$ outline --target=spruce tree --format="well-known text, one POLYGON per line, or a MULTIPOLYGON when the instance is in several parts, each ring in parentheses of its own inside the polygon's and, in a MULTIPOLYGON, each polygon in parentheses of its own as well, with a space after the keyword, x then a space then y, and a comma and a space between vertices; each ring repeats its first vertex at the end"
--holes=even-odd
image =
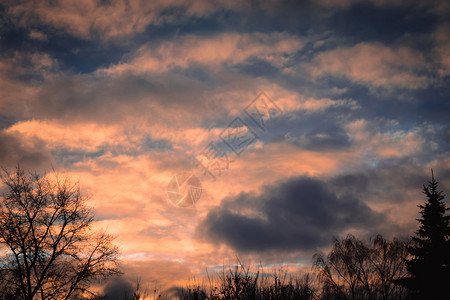
POLYGON ((411 259, 407 261, 407 268, 411 276, 402 283, 410 289, 412 299, 450 299, 450 215, 445 214, 449 210, 444 201, 445 196, 442 191, 438 191, 438 181, 436 181, 433 174, 433 169, 431 179, 428 184, 423 186, 423 192, 426 196, 427 200, 425 205, 419 205, 421 217, 418 221, 420 224, 419 228, 412 239, 412 245, 407 249, 411 255, 411 259))

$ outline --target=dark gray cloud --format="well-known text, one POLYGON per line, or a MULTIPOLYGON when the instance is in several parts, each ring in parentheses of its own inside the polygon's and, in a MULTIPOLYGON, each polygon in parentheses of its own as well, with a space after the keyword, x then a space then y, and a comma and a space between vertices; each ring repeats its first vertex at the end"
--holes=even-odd
POLYGON ((267 251, 274 250, 281 251, 304 250, 309 251, 331 243, 334 236, 338 236, 343 231, 350 228, 369 229, 374 228, 384 220, 384 216, 373 211, 360 199, 348 195, 338 196, 321 180, 308 177, 297 177, 281 183, 265 188, 260 195, 241 194, 234 198, 226 199, 222 202, 221 206, 209 212, 198 228, 200 234, 201 234, 212 242, 224 243, 239 251, 267 251))
POLYGON ((131 299, 133 295, 135 288, 130 282, 122 277, 117 277, 110 279, 103 289, 103 297, 100 299, 109 300, 114 300, 131 299))
POLYGON ((329 109, 325 112, 312 114, 306 115, 308 114, 297 113, 299 119, 294 126, 289 126, 289 133, 285 137, 286 141, 302 149, 316 151, 321 151, 340 150, 352 146, 348 136, 335 113, 329 109))
POLYGON ((104 296, 100 299, 113 300, 131 299, 139 283, 139 292, 143 298, 149 298, 156 299, 160 293, 163 299, 167 296, 170 299, 175 299, 180 289, 172 284, 182 278, 190 279, 191 274, 188 266, 182 263, 161 259, 153 259, 151 260, 140 260, 132 261, 122 260, 121 265, 121 270, 125 273, 121 276, 112 277, 101 283, 103 286, 102 294, 104 296))
POLYGON ((270 125, 270 136, 261 135, 263 142, 278 142, 283 141, 305 150, 319 151, 326 151, 348 149, 352 144, 343 125, 342 117, 339 115, 344 109, 351 110, 351 108, 330 107, 321 111, 312 112, 303 110, 299 110, 286 113, 275 119, 270 125))
MULTIPOLYGON (((361 197, 370 198, 374 201, 392 201, 391 197, 387 198, 383 197, 376 197, 387 191, 391 192, 398 189, 402 191, 416 188, 420 188, 427 178, 426 174, 423 174, 422 170, 409 159, 384 159, 376 162, 376 167, 372 168, 367 168, 349 173, 340 174, 332 178, 329 182, 334 191, 338 193, 351 193, 356 196, 361 197)), ((401 202, 407 200, 402 197, 397 197, 395 202, 401 202)))
MULTIPOLYGON (((432 31, 438 20, 432 10, 436 3, 430 1, 426 3, 419 1, 405 1, 401 2, 397 1, 395 4, 386 2, 385 6, 375 1, 367 1, 363 2, 355 1, 355 3, 345 9, 337 10, 328 20, 328 25, 334 30, 336 35, 342 36, 344 41, 352 43, 362 41, 371 41, 376 40, 385 43, 396 43, 400 42, 412 44, 411 40, 418 40, 417 37, 426 32, 432 31), (410 36, 404 37, 404 32, 409 32, 410 36)), ((418 46, 417 41, 413 45, 418 46)))
POLYGON ((33 171, 37 171, 41 168, 51 169, 53 163, 53 159, 51 153, 47 148, 45 142, 37 138, 24 138, 18 134, 0 131, 0 166, 7 168, 12 168, 18 164, 22 167, 33 171))

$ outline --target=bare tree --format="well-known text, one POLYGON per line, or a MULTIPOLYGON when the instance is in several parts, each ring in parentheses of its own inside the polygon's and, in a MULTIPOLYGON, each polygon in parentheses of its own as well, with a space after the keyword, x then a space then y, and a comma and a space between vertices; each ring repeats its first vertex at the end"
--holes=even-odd
POLYGON ((2 178, 4 193, 0 200, 0 251, 0 293, 0 298, 25 299, 75 299, 86 298, 94 295, 90 288, 90 284, 93 279, 119 273, 117 266, 118 248, 112 244, 112 237, 104 233, 97 233, 92 230, 93 214, 85 205, 85 199, 81 194, 77 184, 72 184, 67 177, 63 178, 56 175, 52 177, 27 174, 18 166, 13 174, 3 169, 2 178))
POLYGON ((331 251, 326 257, 321 254, 315 254, 315 265, 319 272, 319 277, 323 285, 323 290, 322 294, 324 299, 362 299, 375 300, 382 299, 386 300, 391 299, 402 299, 405 295, 405 290, 394 283, 395 281, 404 277, 407 273, 405 261, 408 255, 406 242, 395 239, 388 241, 379 235, 375 236, 368 245, 350 234, 345 240, 336 240, 331 251))

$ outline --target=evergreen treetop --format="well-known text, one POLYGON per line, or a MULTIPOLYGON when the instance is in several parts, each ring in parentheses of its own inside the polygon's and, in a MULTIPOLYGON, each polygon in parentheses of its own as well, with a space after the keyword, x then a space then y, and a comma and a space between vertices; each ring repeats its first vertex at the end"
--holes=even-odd
POLYGON ((407 267, 411 276, 404 283, 412 292, 413 298, 422 299, 449 299, 450 295, 450 215, 445 215, 448 210, 444 201, 445 195, 443 192, 438 190, 438 181, 436 181, 432 169, 432 177, 428 184, 423 186, 423 192, 426 196, 427 200, 424 205, 419 205, 421 217, 418 221, 420 225, 412 239, 412 245, 407 249, 412 257, 407 263, 407 267))

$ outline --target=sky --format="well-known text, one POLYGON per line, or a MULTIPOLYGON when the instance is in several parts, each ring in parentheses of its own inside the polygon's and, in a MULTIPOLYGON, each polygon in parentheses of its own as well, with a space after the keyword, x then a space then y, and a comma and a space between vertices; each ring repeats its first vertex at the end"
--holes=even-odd
POLYGON ((18 164, 31 171, 62 173, 78 182, 95 214, 94 227, 115 235, 125 279, 141 278, 142 282, 167 288, 235 262, 237 257, 246 262, 300 269, 311 267, 313 253, 328 250, 334 239, 353 234, 364 239, 378 233, 388 238, 410 236, 416 230, 420 204, 425 200, 421 190, 433 171, 444 192, 450 193, 450 4, 445 1, 372 0, 268 1, 148 1, 132 0, 32 1, 2 0, 0 4, 0 166, 12 169, 18 164))

